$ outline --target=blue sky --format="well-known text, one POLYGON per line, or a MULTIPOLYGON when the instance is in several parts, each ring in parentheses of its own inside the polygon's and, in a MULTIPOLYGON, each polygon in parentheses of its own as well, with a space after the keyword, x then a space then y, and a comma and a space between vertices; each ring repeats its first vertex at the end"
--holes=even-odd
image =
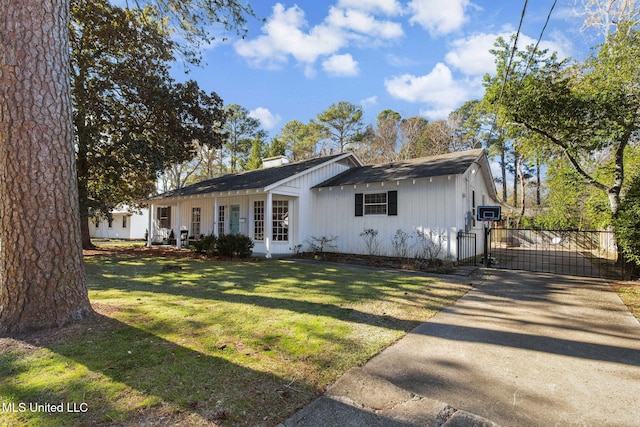
MULTIPOLYGON (((204 53, 204 65, 185 75, 181 64, 173 68, 174 78, 180 81, 190 78, 197 80, 202 89, 218 93, 226 104, 240 104, 261 120, 264 128, 273 136, 291 119, 307 122, 336 102, 343 100, 364 106, 366 123, 374 123, 378 113, 385 109, 395 110, 405 117, 421 115, 431 120, 442 119, 466 101, 482 97, 482 76, 494 71, 493 56, 488 52, 498 36, 508 37, 516 31, 525 1, 445 0, 331 0, 265 1, 253 0, 252 5, 257 15, 266 21, 250 20, 248 36, 243 40, 232 37, 227 41, 213 43, 204 53)), ((583 58, 597 41, 581 32, 583 20, 576 12, 575 0, 558 0, 540 46, 559 52, 561 57, 583 58)), ((519 46, 535 43, 542 29, 554 0, 530 0, 525 14, 519 46)))

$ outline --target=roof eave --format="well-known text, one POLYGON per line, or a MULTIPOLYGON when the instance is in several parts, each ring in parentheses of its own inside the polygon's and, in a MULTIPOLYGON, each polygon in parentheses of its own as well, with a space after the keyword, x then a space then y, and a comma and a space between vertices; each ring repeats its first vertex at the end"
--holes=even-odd
POLYGON ((354 161, 356 167, 362 166, 362 163, 353 152, 347 152, 342 155, 332 158, 320 164, 296 174, 294 174, 288 177, 269 185, 264 188, 265 191, 269 191, 290 181, 294 179, 298 178, 321 168, 328 164, 340 161, 344 159, 350 159, 354 161))

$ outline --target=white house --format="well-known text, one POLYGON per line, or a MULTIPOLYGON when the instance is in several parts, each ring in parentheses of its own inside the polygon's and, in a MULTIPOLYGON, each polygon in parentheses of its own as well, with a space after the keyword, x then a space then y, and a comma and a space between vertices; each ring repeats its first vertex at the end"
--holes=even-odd
POLYGON ((137 212, 130 212, 126 207, 122 207, 112 212, 112 221, 107 221, 106 219, 94 220, 90 222, 89 229, 91 238, 101 238, 120 239, 137 240, 145 238, 147 229, 149 222, 149 210, 145 208, 137 212))
MULTIPOLYGON (((410 243, 417 246, 420 236, 438 242, 442 250, 438 257, 457 257, 457 231, 482 233, 482 225, 474 220, 476 206, 498 204, 496 193, 487 158, 483 150, 479 149, 374 166, 364 166, 352 152, 288 164, 284 158, 267 159, 262 169, 223 176, 150 198, 149 237, 148 244, 163 240, 173 229, 179 248, 189 238, 210 234, 242 233, 255 241, 254 252, 268 255, 292 253, 299 244, 304 248, 316 237, 334 238, 335 251, 348 253, 368 253, 363 234, 366 230, 375 230, 379 254, 394 255, 392 238, 399 229, 415 239, 410 243)), ((478 246, 483 242, 479 236, 478 246)))

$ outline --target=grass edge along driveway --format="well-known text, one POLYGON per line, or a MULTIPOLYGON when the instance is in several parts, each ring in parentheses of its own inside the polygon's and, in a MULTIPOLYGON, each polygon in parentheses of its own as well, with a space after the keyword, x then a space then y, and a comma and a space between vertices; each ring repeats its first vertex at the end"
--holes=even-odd
POLYGON ((273 426, 313 399, 351 367, 363 363, 470 290, 470 278, 446 279, 409 274, 366 271, 345 267, 301 264, 284 261, 226 262, 144 256, 87 257, 87 279, 91 301, 99 315, 96 319, 52 332, 40 332, 20 339, 1 339, 0 362, 0 425, 66 426, 73 425, 196 425, 273 426))

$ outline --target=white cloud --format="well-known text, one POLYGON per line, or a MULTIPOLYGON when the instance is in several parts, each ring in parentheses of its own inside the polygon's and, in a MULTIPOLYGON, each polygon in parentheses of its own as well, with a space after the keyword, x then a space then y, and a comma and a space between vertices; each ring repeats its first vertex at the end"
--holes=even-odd
POLYGON ((238 54, 247 59, 255 65, 276 67, 288 61, 288 55, 293 56, 297 61, 308 64, 315 62, 319 56, 333 54, 342 47, 346 45, 346 38, 342 32, 326 25, 315 26, 307 32, 303 31, 308 25, 304 17, 304 11, 297 6, 286 9, 282 4, 278 3, 273 8, 273 13, 263 28, 264 34, 252 40, 239 40, 234 46, 238 54))
POLYGON ((274 128, 279 124, 282 119, 281 115, 271 113, 269 110, 263 107, 259 107, 250 111, 248 115, 253 118, 260 120, 261 124, 266 130, 270 130, 274 128))
POLYGON ((385 80, 385 85, 389 94, 398 99, 413 102, 421 102, 433 104, 438 106, 445 107, 456 105, 467 99, 467 91, 461 83, 455 81, 449 68, 444 64, 438 63, 430 73, 422 76, 418 76, 407 74, 385 80))
POLYGON ((331 6, 325 19, 318 25, 310 26, 306 20, 304 11, 296 5, 287 9, 282 3, 276 3, 272 10, 272 14, 262 28, 262 34, 254 39, 237 41, 234 45, 236 52, 254 66, 275 69, 279 69, 292 58, 301 66, 306 76, 310 78, 315 76, 314 64, 321 58, 328 57, 331 65, 332 57, 342 49, 354 44, 368 47, 385 41, 397 39, 405 35, 401 23, 385 20, 379 20, 374 13, 397 14, 401 9, 397 1, 383 0, 367 0, 360 2, 349 0, 340 0, 337 6, 331 6))
POLYGON ((448 64, 468 75, 482 75, 495 72, 495 57, 490 52, 497 38, 501 36, 508 40, 511 33, 495 34, 480 33, 463 39, 457 39, 452 43, 453 49, 446 54, 445 59, 448 64))
POLYGON ((396 0, 339 0, 337 4, 338 7, 349 9, 355 9, 373 13, 381 13, 390 16, 398 15, 402 13, 402 5, 396 0))
POLYGON ((360 105, 365 108, 372 107, 378 105, 378 97, 376 96, 372 96, 370 97, 369 97, 360 101, 360 105))
POLYGON ((468 8, 473 4, 468 0, 450 0, 446 1, 438 0, 413 0, 408 3, 408 8, 412 15, 409 22, 418 24, 430 32, 433 36, 444 35, 455 31, 461 28, 468 19, 465 13, 468 8))
POLYGON ((331 7, 326 22, 333 27, 354 31, 378 39, 395 39, 403 36, 404 34, 401 24, 395 22, 378 20, 370 14, 360 10, 331 7))
POLYGON ((418 114, 425 117, 431 121, 442 120, 446 119, 453 110, 450 108, 443 108, 439 109, 420 109, 418 114))
POLYGON ((354 60, 350 54, 344 54, 342 55, 333 55, 322 63, 323 70, 331 75, 340 77, 341 76, 357 76, 359 73, 359 69, 358 62, 354 60))
MULTIPOLYGON (((481 33, 470 36, 466 38, 455 40, 452 44, 452 49, 447 53, 445 57, 447 64, 469 76, 481 76, 488 73, 491 74, 495 73, 495 56, 489 52, 494 46, 495 41, 500 37, 509 42, 512 34, 516 31, 507 30, 503 32, 490 34, 486 33, 481 33)), ((557 41, 545 41, 541 42, 539 47, 542 49, 549 49, 549 52, 557 51, 560 58, 567 57, 571 49, 570 43, 565 40, 559 40, 557 41)), ((517 47, 521 50, 530 45, 534 45, 538 41, 524 34, 521 33, 517 47)))

